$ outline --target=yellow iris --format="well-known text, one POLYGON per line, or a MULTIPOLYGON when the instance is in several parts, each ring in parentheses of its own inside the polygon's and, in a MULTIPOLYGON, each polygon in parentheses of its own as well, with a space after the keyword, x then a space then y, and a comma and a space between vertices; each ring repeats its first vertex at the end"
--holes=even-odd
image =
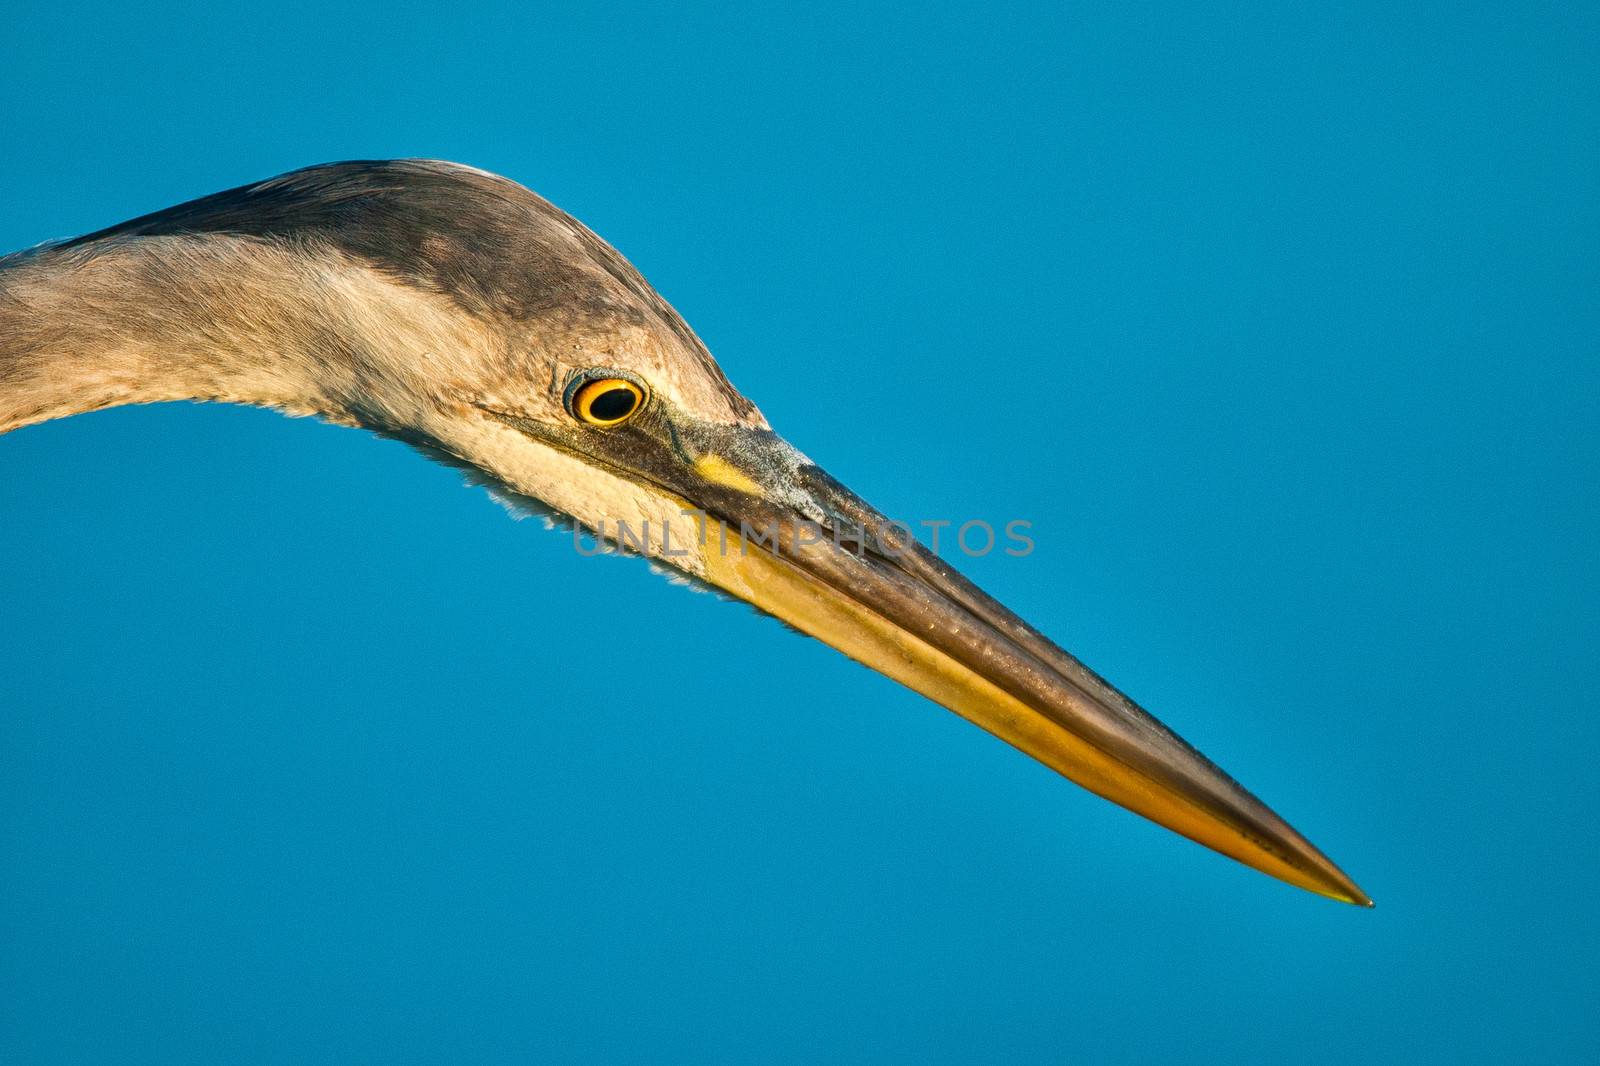
POLYGON ((640 386, 628 379, 607 377, 595 379, 584 384, 573 395, 571 403, 573 414, 582 421, 597 427, 611 427, 626 421, 642 407, 645 396, 640 386))

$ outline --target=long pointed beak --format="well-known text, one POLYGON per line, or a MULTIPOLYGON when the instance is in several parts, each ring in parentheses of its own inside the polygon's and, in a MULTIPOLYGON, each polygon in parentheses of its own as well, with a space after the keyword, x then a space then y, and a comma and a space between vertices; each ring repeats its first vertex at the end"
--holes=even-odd
POLYGON ((955 712, 1084 787, 1163 826, 1283 881, 1337 900, 1370 907, 1371 901, 1345 873, 1275 813, 1144 710, 970 582, 788 446, 767 434, 767 443, 703 455, 695 462, 697 506, 704 507, 703 552, 707 580, 955 712), (772 453, 779 448, 791 459, 782 462, 772 453))

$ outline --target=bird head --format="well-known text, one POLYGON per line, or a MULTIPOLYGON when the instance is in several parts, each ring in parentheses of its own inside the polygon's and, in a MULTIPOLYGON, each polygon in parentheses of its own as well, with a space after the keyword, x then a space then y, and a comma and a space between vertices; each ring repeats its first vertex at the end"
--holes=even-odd
MULTIPOLYGON (((399 436, 482 472, 486 479, 572 517, 576 523, 748 602, 952 710, 1081 785, 1131 810, 1275 877, 1338 900, 1369 902, 1352 881, 1289 825, 1154 718, 992 598, 784 440, 733 386, 689 327, 620 255, 579 223, 518 184, 469 168, 423 160, 320 166, 171 209, 83 239, 82 245, 166 239, 165 263, 194 240, 259 270, 273 256, 288 262, 266 290, 284 294, 271 315, 302 338, 283 347, 319 363, 314 398, 293 401, 328 416, 399 436)), ((226 292, 211 292, 212 321, 223 315, 226 292)))

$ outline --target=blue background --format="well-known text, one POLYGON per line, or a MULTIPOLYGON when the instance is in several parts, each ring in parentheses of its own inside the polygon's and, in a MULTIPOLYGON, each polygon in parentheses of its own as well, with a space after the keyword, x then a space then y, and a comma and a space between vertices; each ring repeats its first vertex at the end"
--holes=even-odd
POLYGON ((1347 867, 1380 904, 1369 913, 1287 889, 1097 801, 943 711, 751 612, 669 586, 636 562, 588 559, 393 442, 265 412, 181 405, 108 411, 0 438, 0 1059, 10 1062, 569 1061, 1595 1061, 1596 920, 1597 350, 1600 346, 1600 21, 1587 5, 1374 4, 1293 13, 1278 5, 1037 5, 662 7, 164 4, 159 11, 56 1, 12 6, 0 39, 0 247, 17 249, 316 161, 407 155, 450 157, 514 176, 574 213, 634 259, 788 437, 892 515, 1034 521, 1038 551, 965 562, 969 573, 1189 736, 1347 867))

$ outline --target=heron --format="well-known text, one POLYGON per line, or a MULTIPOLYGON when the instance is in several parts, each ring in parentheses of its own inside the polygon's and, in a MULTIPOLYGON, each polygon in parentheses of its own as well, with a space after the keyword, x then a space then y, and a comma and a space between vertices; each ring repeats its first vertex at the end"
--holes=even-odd
POLYGON ((0 258, 0 432, 112 406, 186 400, 255 405, 373 431, 465 469, 479 481, 599 533, 622 526, 644 534, 630 550, 770 615, 942 705, 1090 791, 1254 869, 1329 898, 1370 907, 1371 901, 1341 869, 1262 802, 1134 702, 975 585, 777 434, 754 404, 733 386, 695 333, 627 260, 583 225, 519 183, 466 165, 430 160, 366 160, 312 166, 0 258))

